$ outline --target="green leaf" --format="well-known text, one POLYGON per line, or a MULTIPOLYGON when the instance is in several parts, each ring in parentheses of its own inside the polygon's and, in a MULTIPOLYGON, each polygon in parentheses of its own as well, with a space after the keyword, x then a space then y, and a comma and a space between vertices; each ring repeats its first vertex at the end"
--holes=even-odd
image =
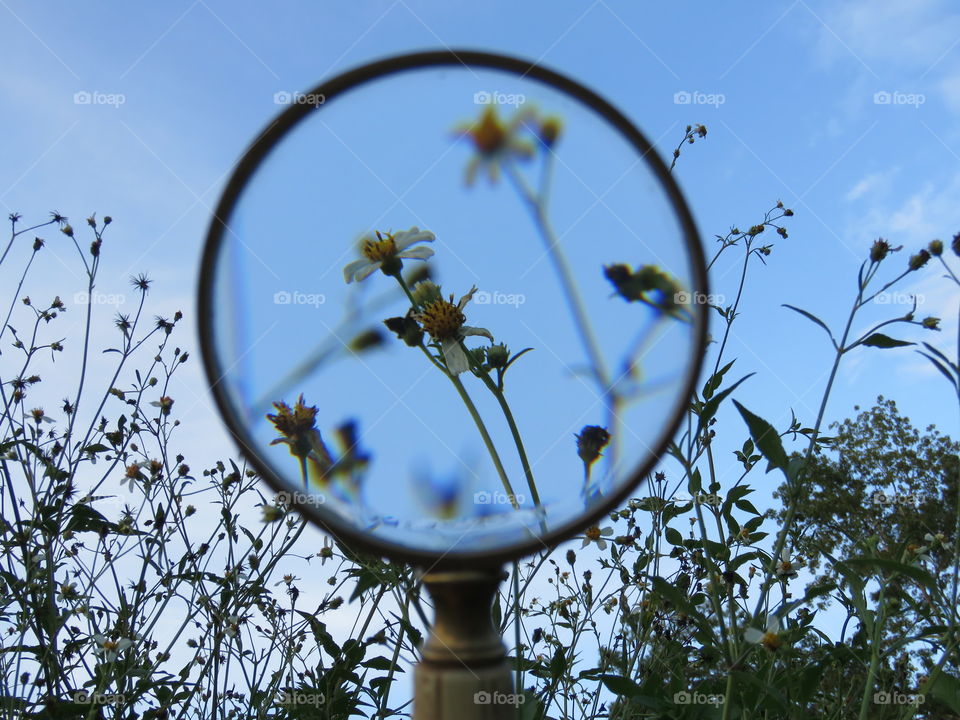
POLYGON ((743 382, 756 373, 750 373, 739 380, 719 394, 713 397, 704 405, 699 414, 696 436, 699 436, 701 432, 708 422, 716 413, 721 402, 727 397, 743 382))
POLYGON ((820 319, 811 313, 800 308, 787 304, 783 304, 783 306, 796 312, 802 315, 824 329, 827 333, 835 348, 837 344, 828 326, 820 319))
POLYGON ((922 568, 886 558, 857 557, 845 560, 839 563, 853 569, 874 570, 899 573, 912 579, 931 590, 935 595, 940 593, 935 579, 929 572, 922 568))
POLYGON ((634 697, 641 695, 641 687, 631 679, 621 676, 606 674, 599 677, 607 689, 619 696, 634 697))
POLYGON ((880 333, 873 333, 858 344, 885 349, 914 345, 916 343, 910 342, 900 341, 880 333))
POLYGON ((393 670, 398 673, 402 673, 403 669, 399 665, 395 666, 391 660, 383 656, 378 656, 361 662, 362 667, 376 670, 387 671, 393 670))
POLYGON ((949 707, 955 714, 960 714, 960 680, 953 676, 945 672, 941 671, 934 681, 929 690, 930 694, 936 699, 949 707))
POLYGON ((720 385, 723 377, 735 362, 735 360, 730 362, 716 372, 705 384, 702 391, 703 400, 709 400, 720 385))
POLYGON ((665 530, 665 536, 668 543, 675 546, 682 546, 684 542, 682 535, 679 531, 672 527, 667 527, 665 530))
POLYGON ((755 444, 769 463, 768 472, 774 467, 778 468, 786 473, 788 458, 776 429, 767 421, 752 413, 735 400, 735 405, 747 424, 755 444))

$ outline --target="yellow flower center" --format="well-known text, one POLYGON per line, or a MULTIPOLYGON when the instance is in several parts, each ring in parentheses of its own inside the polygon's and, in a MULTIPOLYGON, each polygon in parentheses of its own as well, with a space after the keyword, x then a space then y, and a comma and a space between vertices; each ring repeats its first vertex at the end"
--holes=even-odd
POLYGON ((107 640, 103 642, 103 649, 109 651, 115 651, 120 645, 116 642, 107 640))
POLYGON ((369 239, 364 242, 361 251, 364 257, 373 262, 381 262, 394 256, 398 252, 392 235, 388 234, 384 237, 377 231, 377 240, 369 239))
POLYGON ((472 139, 478 151, 483 154, 492 154, 502 147, 506 136, 506 132, 501 124, 493 107, 488 107, 481 119, 471 130, 472 139))
POLYGON ((766 632, 763 636, 760 641, 766 648, 772 651, 776 651, 782 644, 782 641, 778 634, 773 632, 766 632))
POLYGON ((601 537, 601 530, 598 526, 594 526, 585 530, 585 535, 588 539, 592 541, 598 541, 601 537))
POLYGON ((419 315, 419 319, 425 331, 435 340, 441 340, 454 338, 464 323, 466 318, 457 306, 452 303, 442 299, 438 299, 427 305, 419 315))

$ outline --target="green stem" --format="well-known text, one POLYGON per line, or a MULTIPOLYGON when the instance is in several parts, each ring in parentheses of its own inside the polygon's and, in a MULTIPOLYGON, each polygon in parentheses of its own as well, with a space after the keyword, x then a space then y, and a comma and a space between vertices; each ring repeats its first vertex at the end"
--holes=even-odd
MULTIPOLYGON (((504 488, 514 509, 520 508, 498 453, 480 414, 459 378, 438 362, 421 342, 420 348, 432 363, 446 375, 456 389, 475 423, 488 452, 493 462, 504 488)), ((410 290, 400 274, 394 276, 407 296, 412 306, 416 309, 416 304, 410 290)))

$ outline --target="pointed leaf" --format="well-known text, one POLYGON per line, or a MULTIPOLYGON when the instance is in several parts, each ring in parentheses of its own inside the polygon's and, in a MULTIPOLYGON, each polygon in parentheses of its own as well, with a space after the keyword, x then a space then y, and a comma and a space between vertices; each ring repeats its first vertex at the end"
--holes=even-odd
POLYGON ((767 473, 772 467, 776 467, 786 472, 788 464, 788 458, 776 429, 765 420, 753 414, 734 399, 735 405, 747 424, 755 444, 770 464, 767 473))
POLYGON ((828 326, 820 319, 811 313, 800 308, 787 304, 783 304, 783 306, 796 312, 802 315, 821 327, 826 331, 835 348, 837 344, 828 326))
POLYGON ((916 343, 897 340, 880 333, 873 333, 858 344, 885 349, 914 345, 916 343))

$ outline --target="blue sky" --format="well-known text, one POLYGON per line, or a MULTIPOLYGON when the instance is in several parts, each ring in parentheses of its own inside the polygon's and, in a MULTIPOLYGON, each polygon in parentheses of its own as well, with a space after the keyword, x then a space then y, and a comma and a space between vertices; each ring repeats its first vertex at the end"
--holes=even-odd
MULTIPOLYGON (((1 2, 3 72, 0 82, 3 101, 0 204, 33 220, 54 208, 78 221, 93 210, 113 216, 100 290, 131 294, 125 277, 146 270, 157 281, 150 298, 159 314, 182 309, 192 321, 197 264, 210 213, 242 149, 279 110, 275 93, 301 91, 340 71, 389 54, 427 48, 468 47, 508 53, 542 62, 590 86, 623 110, 668 157, 689 122, 709 127, 707 140, 685 149, 676 171, 710 253, 714 235, 755 223, 778 198, 795 211, 786 240, 777 239, 767 266, 754 269, 728 356, 739 358, 732 376, 758 372, 738 393, 741 403, 783 428, 793 408, 804 424, 812 424, 829 365, 829 347, 822 332, 779 304, 803 306, 835 327, 846 318, 857 268, 872 240, 881 235, 905 250, 887 262, 897 267, 935 236, 947 240, 960 229, 957 194, 960 189, 960 19, 945 2, 809 2, 649 7, 630 2, 468 3, 395 2, 337 3, 170 2, 165 4, 1 2)), ((848 356, 826 415, 841 419, 882 392, 919 426, 932 422, 956 437, 956 409, 945 398, 943 379, 912 351, 861 350, 848 356)), ((196 439, 186 438, 185 454, 211 459, 231 453, 196 363, 173 392, 196 439)), ((929 269, 902 288, 924 295, 916 314, 943 317, 942 334, 909 328, 908 337, 956 348, 956 294, 929 269)), ((47 272, 53 280, 82 287, 70 270, 69 249, 50 238, 47 272)), ((739 264, 719 262, 712 279, 713 291, 733 294, 739 264)), ((733 425, 729 445, 739 447, 746 430, 733 425)), ((890 310, 894 305, 875 308, 879 320, 890 310)), ((179 342, 195 346, 194 334, 179 342)))

